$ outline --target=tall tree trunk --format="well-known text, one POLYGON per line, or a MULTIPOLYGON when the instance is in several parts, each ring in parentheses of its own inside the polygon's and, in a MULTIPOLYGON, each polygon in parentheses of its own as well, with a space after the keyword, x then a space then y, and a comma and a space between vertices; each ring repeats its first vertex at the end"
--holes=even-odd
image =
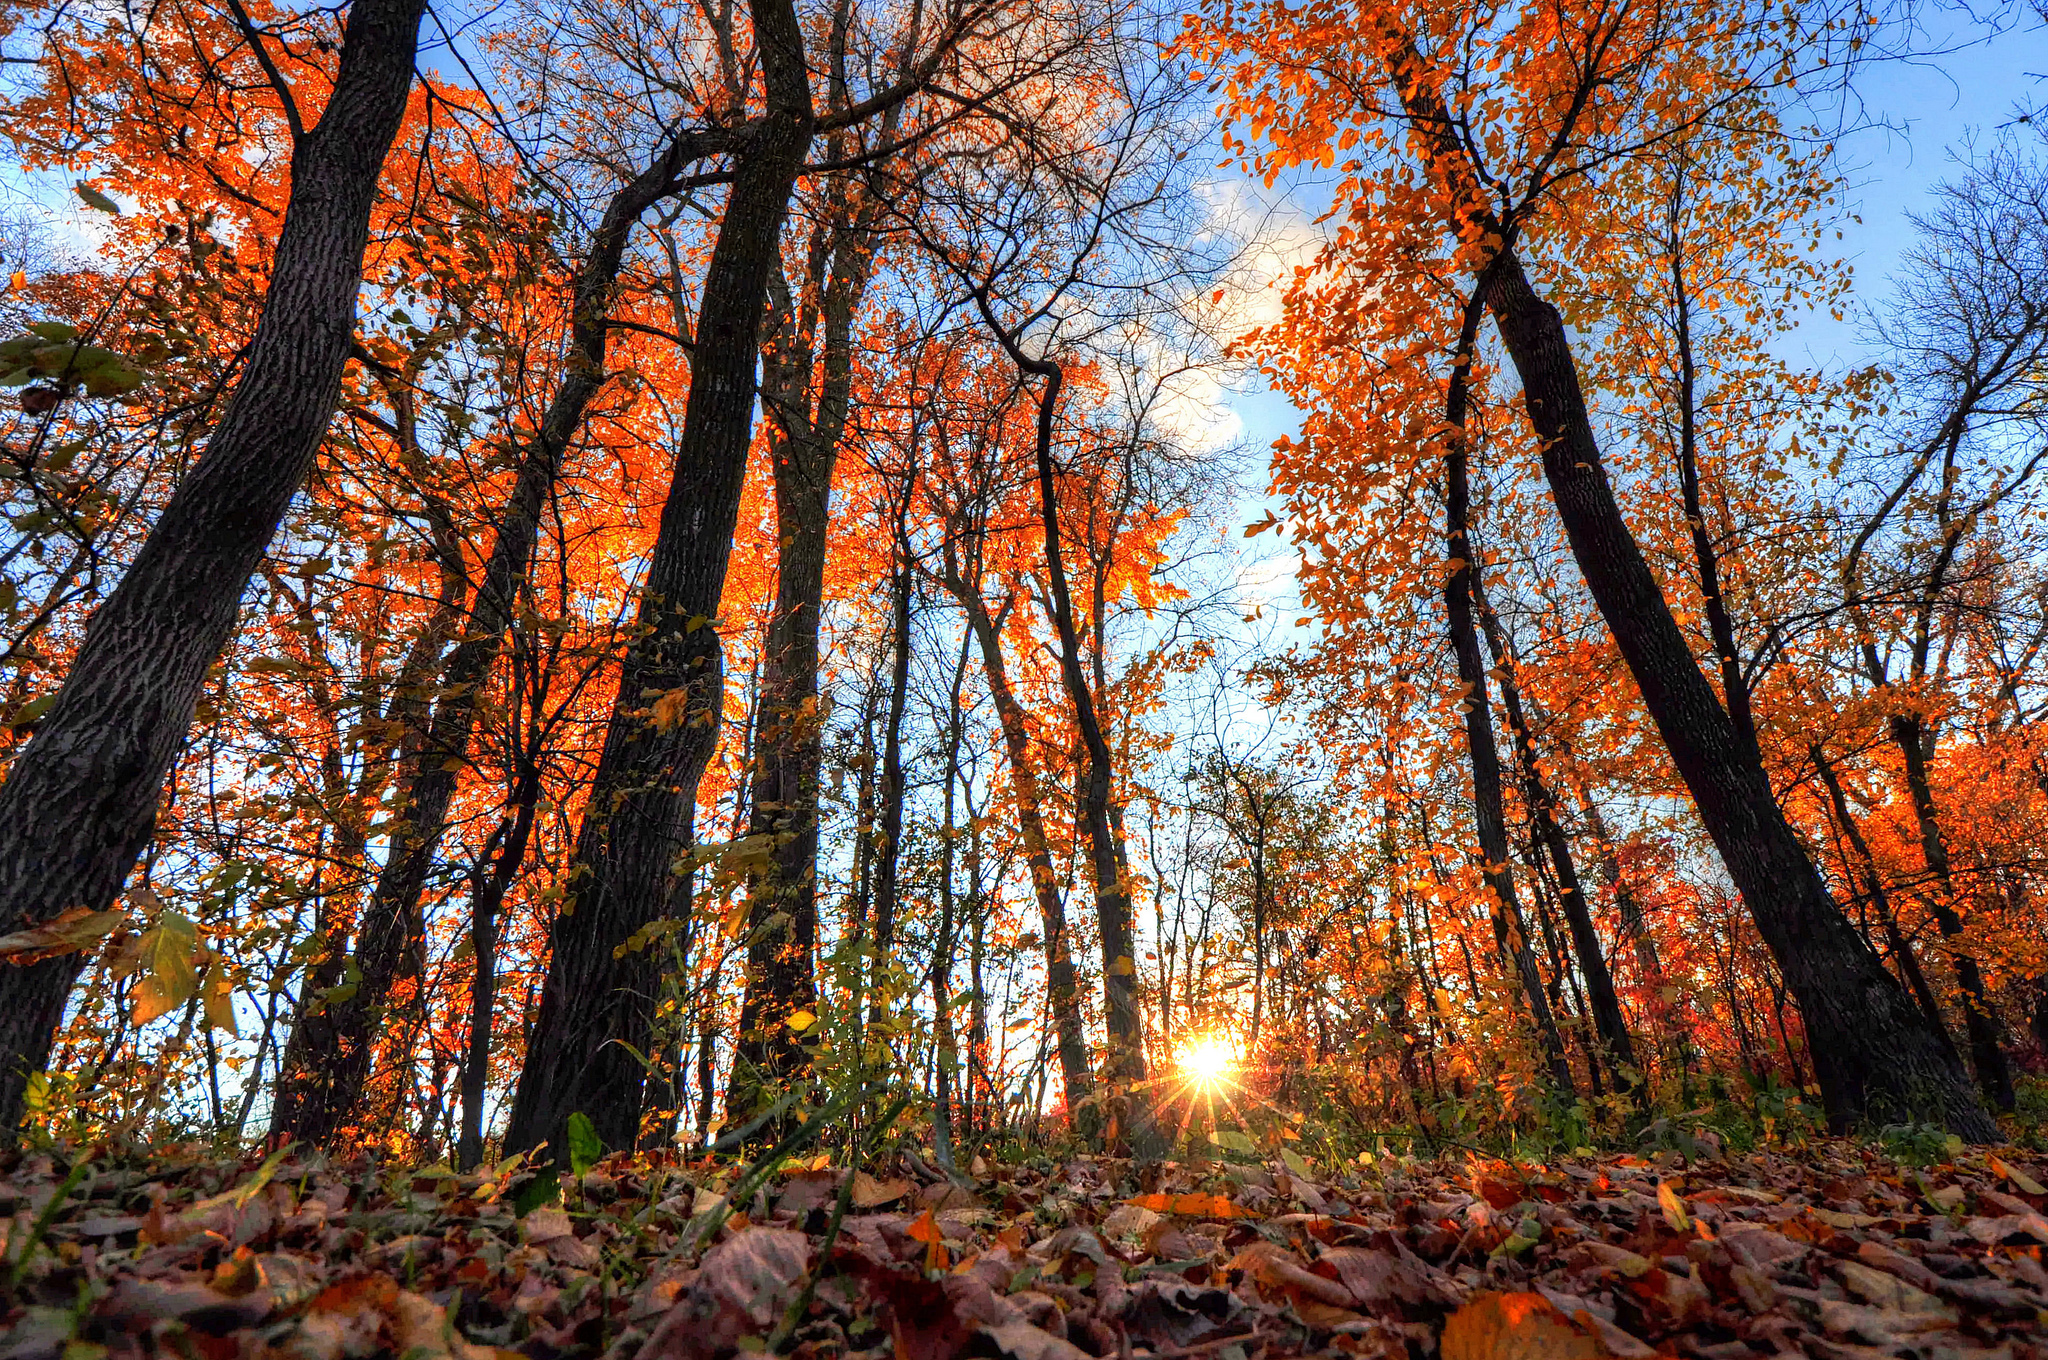
POLYGON ((691 840, 697 784, 718 742, 724 678, 716 623, 751 442, 760 329, 784 218, 815 129, 802 31, 792 0, 753 0, 750 6, 766 104, 734 150, 731 189, 704 280, 680 453, 650 560, 637 621, 569 876, 574 893, 550 929, 550 954, 535 1031, 514 1100, 506 1147, 523 1151, 547 1142, 561 1155, 568 1116, 581 1110, 607 1145, 632 1146, 638 1137, 645 1072, 633 1054, 648 1044, 661 964, 654 950, 624 948, 643 927, 667 915, 678 883, 671 864, 691 840), (683 696, 679 715, 647 703, 649 694, 683 696))
POLYGON ((462 1129, 458 1152, 460 1170, 472 1170, 482 1158, 483 1109, 488 1081, 496 987, 495 971, 499 917, 504 898, 525 859, 542 787, 538 766, 529 755, 528 768, 522 770, 506 817, 502 822, 502 843, 487 868, 480 864, 472 895, 471 936, 475 970, 471 993, 470 1026, 461 1079, 462 1129))
POLYGON ((1801 1008, 1830 1123, 1843 1130, 1861 1123, 1934 1117, 1970 1141, 1994 1141, 2000 1136, 1958 1066, 1899 985, 1832 900, 1816 868, 1776 800, 1763 766, 1747 748, 1703 673, 1626 521, 1607 478, 1563 318, 1533 288, 1514 248, 1514 224, 1497 221, 1454 133, 1456 126, 1412 43, 1394 43, 1385 52, 1388 74, 1410 115, 1429 132, 1431 165, 1475 230, 1500 241, 1484 297, 1521 381, 1526 409, 1540 443, 1545 475, 1576 562, 1718 851, 1801 1008))
POLYGON ((803 1069, 802 1050, 783 1023, 790 1014, 815 1007, 817 991, 812 959, 817 936, 818 801, 824 742, 818 679, 831 489, 843 430, 850 407, 853 372, 853 324, 870 275, 872 200, 850 202, 843 189, 811 236, 798 296, 776 275, 770 285, 780 325, 763 358, 763 406, 768 419, 778 528, 777 591, 764 649, 749 835, 768 838, 768 866, 750 882, 750 943, 736 1075, 729 1108, 749 1114, 803 1069))
MULTIPOLYGON (((961 605, 981 651, 985 674, 1003 733, 1019 827, 1040 912, 1047 972, 1048 999, 1067 1102, 1084 1132, 1092 1132, 1094 1086, 1081 1010, 1078 979, 1067 921, 1043 816, 1041 795, 1025 711, 1010 685, 1001 645, 1000 618, 991 618, 977 584, 965 580, 949 561, 944 583, 961 605)), ((1007 615, 1014 593, 1000 613, 1007 615)))
POLYGON ((1446 550, 1449 560, 1444 589, 1447 625, 1463 694, 1461 700, 1482 872, 1493 897, 1493 924, 1497 945, 1515 968, 1532 1013, 1552 1082, 1559 1094, 1568 1098, 1575 1089, 1562 1038, 1523 925, 1516 894, 1502 798, 1499 759, 1493 731, 1489 685, 1473 615, 1474 548, 1469 535, 1469 487, 1464 426, 1469 396, 1469 374, 1483 302, 1477 295, 1465 306, 1445 399, 1446 550))
MULTIPOLYGON (((1887 728, 1901 756, 1925 862, 1935 882, 1926 896, 1944 940, 1953 942, 1964 934, 1964 926, 1954 907, 1955 887, 1950 858, 1937 815, 1928 760, 1929 738, 1923 719, 1917 713, 1894 713, 1887 728)), ((1966 1036, 1980 1089, 1997 1109, 2010 1112, 2015 1106, 2015 1091, 2003 1049, 2004 1029, 1990 998, 1976 957, 1951 943, 1948 948, 1962 996, 1966 1036)))
POLYGON ((548 497, 590 402, 604 384, 609 319, 625 251, 634 227, 645 210, 674 190, 682 167, 709 149, 698 136, 677 136, 642 173, 612 196, 576 279, 564 373, 539 427, 526 443, 461 640, 443 664, 431 724, 401 770, 401 814, 386 828, 393 841, 362 919, 355 958, 360 979, 352 996, 304 1015, 289 1043, 272 1119, 272 1133, 327 1144, 357 1112, 392 985, 423 938, 421 903, 489 680, 527 579, 548 497))
POLYGON ((1544 448, 1544 469, 1577 562, 1714 842, 1800 1005, 1830 1121, 1841 1130, 1865 1121, 1936 1117, 1973 1142, 1999 1137, 1949 1053, 1836 905, 1773 795, 1767 775, 1728 717, 1700 669, 1624 519, 1604 473, 1562 319, 1534 290, 1511 254, 1488 299, 1523 383, 1528 411, 1544 448))
POLYGON ((912 656, 912 571, 908 544, 899 538, 896 547, 898 558, 892 590, 892 668, 882 736, 874 873, 874 941, 876 964, 873 1004, 875 1017, 880 1020, 885 1003, 879 983, 893 950, 900 895, 901 844, 907 787, 902 748, 902 726, 907 705, 909 675, 912 656))
POLYGON ((1056 414, 1065 378, 1058 362, 1031 356, 1021 347, 1020 338, 1000 326, 983 295, 977 295, 983 318, 1021 373, 1044 382, 1038 398, 1035 445, 1037 481, 1051 612, 1059 645, 1060 670, 1087 757, 1082 811, 1089 844, 1104 972, 1105 1024, 1108 1051, 1106 1069, 1112 1099, 1120 1105, 1120 1131, 1141 1157, 1156 1151, 1149 1098, 1145 1091, 1146 1072, 1141 1015, 1139 1011, 1133 912, 1110 814, 1113 766, 1091 687, 1085 671, 1063 556, 1053 449, 1056 414))
MULTIPOLYGON (((336 80, 317 125, 294 138, 290 189, 261 314, 234 395, 202 458, 181 483, 113 593, 95 614, 58 698, 12 766, 0 798, 0 934, 42 923, 73 907, 109 908, 153 831, 164 782, 186 734, 210 667, 233 631, 242 592, 314 462, 335 406, 354 331, 371 210, 407 102, 424 0, 356 0, 346 18, 336 80)), ((27 1077, 44 1067, 81 959, 73 954, 9 970, 0 992, 0 1131, 17 1127, 27 1077)))
POLYGON ((1653 986, 1661 984, 1663 972, 1654 937, 1649 928, 1640 900, 1622 873, 1618 851, 1589 788, 1580 786, 1580 803, 1598 851, 1601 875, 1614 895, 1616 909, 1624 929, 1631 939, 1644 982, 1653 986))
POLYGON ((1632 1043, 1569 842, 1557 817, 1558 802, 1544 779, 1532 734, 1521 701, 1515 665, 1499 620, 1487 602, 1480 568, 1475 558, 1470 568, 1472 589, 1492 660, 1501 680, 1503 703, 1517 755, 1524 801, 1530 816, 1534 835, 1547 854, 1581 974, 1590 997, 1590 1010, 1610 1069, 1615 1073, 1617 1087, 1633 1097, 1643 1085, 1632 1043))

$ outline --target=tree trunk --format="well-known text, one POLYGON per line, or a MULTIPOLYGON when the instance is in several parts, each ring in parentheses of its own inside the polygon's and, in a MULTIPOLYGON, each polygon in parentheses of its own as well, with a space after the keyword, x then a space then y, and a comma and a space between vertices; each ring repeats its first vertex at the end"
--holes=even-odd
POLYGON ((1643 1084, 1631 1040, 1570 845, 1557 817, 1557 802, 1542 774, 1532 734, 1523 709, 1513 663, 1500 622, 1487 603, 1480 569, 1476 561, 1471 565, 1473 595, 1494 665, 1501 676, 1503 702, 1517 755, 1524 800, 1536 838, 1548 855, 1579 969, 1590 997, 1592 1017, 1617 1087, 1633 1098, 1643 1084))
MULTIPOLYGON (((234 395, 203 456, 179 486, 118 586, 95 615, 59 696, 0 789, 0 934, 39 924, 73 907, 109 908, 154 829, 159 799, 213 662, 232 633, 242 593, 315 459, 336 403, 354 328, 370 214, 410 90, 423 0, 358 0, 347 12, 336 81, 318 123, 295 141, 291 185, 264 304, 234 395)), ((0 1129, 15 1129, 28 1075, 43 1068, 81 959, 73 954, 9 970, 0 994, 0 1129)))
POLYGON ((1883 885, 1870 846, 1853 818, 1842 786, 1822 747, 1815 743, 1809 750, 1829 799, 1835 819, 1857 855, 1866 890, 1886 932, 1886 940, 1928 1022, 1952 1055, 1959 1057, 1942 1016, 1939 1004, 1910 944, 1904 936, 1883 885))
POLYGON ((661 963, 655 950, 625 948, 644 927, 666 916, 679 879, 671 865, 690 842, 698 781, 718 742, 723 693, 721 656, 715 623, 739 507, 753 425, 760 324, 789 201, 815 128, 801 28, 791 0, 752 0, 751 13, 766 92, 766 106, 734 151, 732 187, 704 279, 680 454, 650 559, 637 621, 568 879, 573 891, 550 931, 550 954, 535 1031, 514 1100, 506 1147, 516 1152, 549 1142, 560 1156, 569 1115, 582 1111, 608 1146, 637 1144, 645 1072, 634 1055, 648 1045, 661 963), (681 696, 680 713, 649 704, 648 695, 681 696))
POLYGON ((1469 490, 1464 426, 1469 392, 1469 370, 1483 304, 1476 295, 1465 307, 1445 401, 1446 550, 1449 560, 1444 592, 1447 625, 1463 693, 1461 700, 1483 876, 1493 896, 1493 925, 1497 944, 1516 970, 1532 1012, 1552 1082, 1559 1094, 1569 1099, 1575 1089, 1562 1038, 1524 928, 1516 895, 1502 798, 1499 759, 1493 731, 1489 687, 1473 615, 1474 548, 1469 535, 1469 490))
POLYGON ((325 1145, 357 1112, 391 986, 422 939, 421 902, 470 745, 485 689, 524 587, 547 503, 569 445, 603 382, 610 310, 629 237, 644 211, 672 191, 682 166, 706 152, 695 136, 677 137, 638 177, 613 195, 576 279, 564 373, 537 432, 527 441, 463 635, 443 667, 431 723, 401 772, 401 816, 387 827, 393 841, 359 930, 356 959, 360 980, 353 996, 305 1015, 290 1040, 270 1127, 274 1133, 325 1145))
POLYGON ((991 618, 977 587, 949 569, 944 583, 963 608, 981 651, 985 673, 1003 733, 1019 827, 1041 916, 1047 972, 1048 997, 1067 1102, 1085 1133, 1093 1127, 1092 1106, 1086 1103, 1095 1090, 1080 1006, 1079 985, 1064 908, 1043 817, 1041 796, 1025 713, 1008 680, 998 620, 991 618))
POLYGON ((503 842, 487 872, 478 874, 472 896, 471 931, 474 964, 469 1035, 462 1073, 462 1130, 458 1153, 460 1170, 472 1170, 482 1158, 483 1108, 488 1080, 496 986, 495 969, 499 914, 507 892, 524 861, 542 788, 538 766, 531 763, 522 771, 504 827, 503 842))
POLYGON ((982 298, 982 316, 1021 373, 1044 380, 1038 400, 1035 447, 1037 479, 1051 613, 1059 645, 1060 669, 1087 758, 1082 804, 1089 845, 1103 963, 1107 1049, 1106 1074, 1113 1099, 1120 1103, 1120 1132, 1142 1158, 1155 1152, 1149 1097, 1144 1090, 1146 1072, 1141 1015, 1138 1006, 1133 912, 1111 821, 1112 761, 1083 662, 1062 552, 1053 448, 1056 413, 1065 378, 1058 362, 1028 356, 1017 337, 1001 327, 982 298))
MULTIPOLYGON (((1954 906, 1954 883, 1950 858, 1938 821, 1928 760, 1929 743, 1923 720, 1915 713, 1895 713, 1888 722, 1889 733, 1901 754, 1924 857, 1935 882, 1927 898, 1944 939, 1953 942, 1965 932, 1954 906)), ((1966 1034, 1980 1089, 1998 1110, 2010 1112, 2015 1106, 2015 1092, 2003 1048, 2003 1026, 1990 1000, 1976 957, 1951 944, 1948 948, 1962 996, 1966 1034)))
POLYGON ((1934 1118, 1973 1142, 1994 1141, 1999 1135, 1939 1038, 1832 901, 1813 863, 1779 807, 1761 764, 1751 755, 1697 663, 1617 505, 1602 464, 1562 319, 1532 288, 1518 260, 1510 251, 1488 294, 1491 309, 1521 378, 1529 416, 1543 444, 1545 474, 1577 563, 1716 846, 1799 1004, 1831 1124, 1841 1131, 1862 1123, 1934 1118))
POLYGON ((1563 318, 1532 286, 1512 243, 1515 224, 1497 220, 1455 134, 1456 122, 1436 91, 1413 44, 1396 41, 1384 51, 1387 72, 1405 108, 1421 127, 1435 130, 1425 154, 1472 229, 1499 240, 1484 296, 1522 384, 1527 413, 1540 442, 1545 475, 1576 562, 1715 845, 1801 1008, 1830 1123, 1840 1131, 1862 1123, 1934 1118, 1973 1142, 2000 1137, 1957 1065, 1882 963, 1833 902, 1811 859, 1775 800, 1766 772, 1742 740, 1700 668, 1621 512, 1604 469, 1563 318))
POLYGON ((791 1014, 817 1005, 812 957, 817 935, 818 802, 823 753, 823 716, 819 710, 819 642, 828 548, 830 496, 840 443, 851 401, 854 320, 868 282, 872 248, 866 228, 873 215, 866 201, 849 205, 843 192, 811 237, 801 295, 794 298, 778 275, 770 279, 780 326, 763 359, 763 401, 769 428, 778 528, 777 591, 764 650, 749 835, 768 838, 768 866, 750 882, 750 939, 739 1053, 729 1109, 748 1115, 804 1069, 803 1051, 783 1022, 791 1014), (819 330, 823 334, 822 375, 817 372, 819 330))

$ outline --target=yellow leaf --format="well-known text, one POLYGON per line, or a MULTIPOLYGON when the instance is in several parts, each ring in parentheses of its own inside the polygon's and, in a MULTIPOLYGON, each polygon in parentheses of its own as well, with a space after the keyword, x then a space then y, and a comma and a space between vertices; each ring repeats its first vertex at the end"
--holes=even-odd
POLYGON ((815 1026, 818 1020, 814 1013, 804 1010, 799 1010, 788 1017, 786 1023, 791 1030, 799 1034, 806 1032, 815 1026))
POLYGON ((209 968, 205 998, 203 1003, 206 1024, 213 1029, 226 1030, 231 1036, 240 1037, 234 1010, 232 992, 224 962, 216 959, 209 968))
POLYGON ((1666 1181, 1659 1184, 1657 1195, 1665 1220, 1673 1231, 1683 1233, 1691 1230, 1691 1222, 1684 1202, 1673 1188, 1672 1182, 1666 1181))

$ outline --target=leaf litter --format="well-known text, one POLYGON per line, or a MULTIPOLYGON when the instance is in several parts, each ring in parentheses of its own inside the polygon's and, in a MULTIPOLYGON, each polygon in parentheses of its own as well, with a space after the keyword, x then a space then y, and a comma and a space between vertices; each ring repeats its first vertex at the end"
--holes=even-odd
POLYGON ((148 1157, 19 1155, 0 1177, 0 1360, 355 1360, 385 1354, 412 1360, 718 1360, 771 1352, 813 1360, 1273 1360, 1306 1355, 1502 1360, 1811 1355, 1833 1360, 2026 1360, 2048 1356, 2048 1199, 2041 1167, 1993 1154, 1915 1170, 1858 1143, 1690 1160, 1671 1153, 1519 1163, 1476 1156, 1313 1167, 1296 1153, 1271 1163, 1150 1164, 1087 1156, 943 1175, 913 1153, 850 1173, 808 1160, 769 1178, 742 1204, 728 1202, 741 1177, 729 1164, 613 1154, 578 1175, 534 1172, 516 1159, 468 1176, 287 1152, 235 1163, 165 1152, 148 1157))

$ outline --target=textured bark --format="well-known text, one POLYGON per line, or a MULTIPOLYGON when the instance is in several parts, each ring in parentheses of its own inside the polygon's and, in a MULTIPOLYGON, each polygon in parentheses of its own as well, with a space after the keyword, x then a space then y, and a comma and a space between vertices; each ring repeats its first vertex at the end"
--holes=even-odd
POLYGON ((1502 797, 1499 758, 1493 730, 1489 686, 1473 614, 1474 551, 1469 534, 1469 486, 1464 428, 1469 396, 1469 372, 1483 300, 1476 295, 1465 309, 1445 402, 1446 551, 1449 559, 1444 588, 1447 627, 1463 692, 1462 708, 1482 873, 1493 897, 1492 918, 1497 945, 1515 969, 1534 1018, 1552 1082, 1559 1093, 1569 1097, 1575 1089, 1562 1038, 1526 932, 1516 894, 1502 797))
POLYGON ((1563 318, 1532 286, 1513 245, 1513 225, 1498 221, 1455 133, 1458 126, 1412 42, 1396 41, 1383 51, 1386 74, 1422 136, 1429 168, 1458 203, 1461 218, 1499 243, 1484 297, 1523 386, 1527 414, 1541 443, 1545 475, 1574 558, 1709 833, 1801 1009, 1830 1122, 1839 1130, 1862 1124, 1933 1118, 1974 1142, 2000 1137, 1961 1070, 1880 960, 1838 908, 1774 796, 1766 773, 1714 694, 1622 514, 1606 475, 1563 318))
POLYGON ((603 385, 610 312, 628 241, 642 213, 673 191, 682 167, 708 150, 703 138, 676 137, 637 178, 613 194, 576 278, 564 374, 537 429, 527 441, 462 636, 442 667, 432 720, 402 767, 400 819, 389 828, 393 842, 361 921, 355 957, 360 979, 353 996, 303 1016, 290 1041, 273 1114, 272 1133, 327 1144, 357 1115, 392 985, 423 938, 421 903, 475 728, 481 700, 527 579, 548 497, 590 402, 603 385))
POLYGON ((800 26, 791 0, 754 0, 751 11, 766 105, 735 148, 731 190, 705 275, 679 459, 664 506, 627 657, 568 879, 573 893, 550 930, 550 955, 538 1017, 514 1101, 506 1148, 564 1147, 567 1118, 581 1110, 609 1146, 633 1146, 637 1140, 645 1072, 634 1053, 648 1050, 661 968, 656 951, 623 949, 640 929, 667 916, 681 879, 671 867, 690 844, 698 781, 717 744, 724 686, 715 617, 727 569, 753 427, 760 331, 783 221, 816 126, 800 26), (679 720, 658 720, 649 694, 683 695, 679 720))
MULTIPOLYGON (((96 613, 60 694, 0 790, 0 933, 40 922, 74 906, 109 907, 152 833, 165 779, 186 735, 209 668, 232 633, 242 593, 312 465, 335 406, 353 335, 370 215, 410 86, 423 0, 357 0, 347 14, 336 82, 319 122, 294 145, 291 186, 262 312, 232 399, 203 456, 180 485, 115 591, 96 613)), ((0 992, 0 1128, 15 1128, 27 1075, 44 1067, 80 958, 69 956, 9 970, 0 992)))
POLYGON ((945 583, 964 609, 982 655, 986 677, 1004 737, 1019 828, 1040 911, 1047 971, 1049 1007, 1053 1016, 1056 1046, 1067 1102, 1085 1133, 1093 1127, 1092 1105, 1085 1104, 1094 1091, 1070 935, 1042 812, 1042 800, 1025 713, 1009 682, 1001 644, 999 620, 991 617, 978 589, 949 570, 945 583))

